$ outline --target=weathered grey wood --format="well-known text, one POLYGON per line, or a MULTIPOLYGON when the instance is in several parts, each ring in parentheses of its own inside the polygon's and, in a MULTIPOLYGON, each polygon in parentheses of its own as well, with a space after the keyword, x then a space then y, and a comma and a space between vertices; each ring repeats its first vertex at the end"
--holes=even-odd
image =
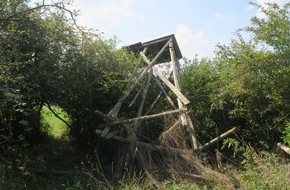
POLYGON ((189 115, 187 114, 189 113, 185 113, 186 118, 187 122, 187 128, 188 128, 191 141, 193 149, 196 150, 194 149, 199 149, 197 148, 201 145, 200 144, 197 139, 196 136, 195 130, 191 119, 189 115))
MULTIPOLYGON (((163 93, 167 99, 171 104, 174 109, 178 109, 177 108, 174 103, 173 101, 165 90, 163 86, 155 76, 153 74, 153 77, 159 87, 161 91, 157 96, 148 109, 144 115, 148 115, 151 111, 161 96, 162 94, 163 93)), ((169 76, 169 79, 170 77, 172 73, 172 71, 169 76)))
POLYGON ((209 146, 222 139, 223 139, 232 133, 237 131, 237 129, 238 131, 240 127, 233 127, 233 128, 229 130, 217 137, 213 139, 207 143, 197 149, 200 150, 201 150, 209 146))
POLYGON ((285 152, 290 155, 290 148, 284 145, 284 144, 280 142, 276 144, 278 145, 277 146, 285 152))
MULTIPOLYGON (((155 64, 158 59, 167 48, 172 40, 169 40, 150 63, 148 65, 139 76, 136 80, 134 80, 132 84, 126 89, 124 94, 119 100, 116 104, 110 111, 108 114, 110 116, 114 118, 117 118, 118 113, 124 101, 131 92, 135 87, 138 82, 142 79, 151 67, 155 64)), ((141 53, 145 55, 147 48, 145 48, 141 53)))
MULTIPOLYGON (((159 58, 168 47, 169 45, 172 41, 172 39, 170 39, 163 47, 154 58, 151 62, 148 60, 150 63, 148 65, 151 67, 156 63, 159 58)), ((141 52, 141 53, 145 55, 145 53, 141 52)))
MULTIPOLYGON (((140 75, 134 80, 133 81, 126 89, 124 94, 118 101, 114 107, 109 111, 108 115, 114 118, 117 118, 118 113, 124 101, 131 92, 142 78, 144 77, 150 68, 151 66, 149 65, 145 68, 144 68, 140 75)), ((147 48, 145 48, 142 53, 146 54, 147 48)))
POLYGON ((132 105, 133 107, 133 103, 134 104, 141 93, 143 89, 145 84, 146 84, 146 80, 140 89, 139 89, 137 93, 134 97, 132 101, 129 105, 128 107, 130 108, 132 105))
POLYGON ((136 94, 131 102, 128 107, 129 107, 129 108, 133 106, 133 105, 136 101, 140 94, 142 90, 141 88, 136 94))
POLYGON ((131 123, 136 121, 140 121, 152 119, 157 118, 161 116, 167 115, 174 114, 182 112, 186 112, 188 110, 184 108, 183 109, 179 109, 175 110, 167 111, 161 113, 149 115, 139 117, 130 119, 121 120, 113 121, 113 122, 101 125, 99 126, 104 127, 105 127, 117 125, 128 123, 131 123))
POLYGON ((113 121, 115 120, 104 113, 96 109, 95 111, 95 115, 96 114, 101 117, 104 121, 113 121))
POLYGON ((165 90, 164 88, 158 79, 154 76, 154 78, 157 84, 162 92, 170 103, 174 109, 178 109, 177 108, 174 103, 174 101, 173 101, 165 90))
MULTIPOLYGON (((109 122, 115 121, 114 120, 113 118, 98 110, 95 110, 95 114, 96 114, 101 117, 104 121, 109 122)), ((109 134, 110 128, 111 127, 106 127, 103 131, 102 129, 101 137, 104 137, 109 134)))
MULTIPOLYGON (((190 103, 190 101, 179 91, 181 90, 178 90, 167 78, 157 69, 158 68, 152 67, 153 72, 167 85, 180 100, 186 105, 190 103)), ((146 56, 146 55, 141 52, 140 54, 143 58, 145 62, 149 65, 150 65, 150 61, 149 60, 146 56)))
MULTIPOLYGON (((142 115, 143 111, 144 104, 146 99, 147 94, 151 80, 152 76, 152 70, 150 70, 148 74, 148 80, 147 78, 146 84, 143 91, 141 101, 138 109, 137 116, 138 117, 140 117, 142 115)), ((137 128, 140 126, 141 122, 142 121, 136 121, 134 124, 134 128, 137 132, 137 128)))
MULTIPOLYGON (((173 73, 174 83, 176 88, 180 91, 181 91, 180 78, 179 71, 180 73, 180 68, 179 63, 177 59, 175 54, 173 42, 172 41, 169 45, 169 48, 171 60, 173 73)), ((181 117, 182 125, 184 126, 188 125, 187 122, 186 116, 183 114, 181 114, 180 117, 181 117)), ((177 98, 178 106, 179 109, 183 108, 184 106, 182 102, 179 98, 177 98)))
MULTIPOLYGON (((138 146, 140 147, 147 148, 149 150, 169 151, 174 152, 172 153, 183 154, 188 154, 188 151, 186 150, 176 148, 168 146, 155 145, 153 144, 136 141, 133 141, 130 139, 119 136, 113 136, 112 139, 125 143, 133 144, 138 147, 138 146)), ((102 132, 102 130, 96 130, 95 133, 97 134, 101 134, 102 132)))
POLYGON ((162 94, 162 92, 160 92, 152 103, 147 110, 144 115, 148 115, 154 107, 158 101, 162 94))
MULTIPOLYGON (((112 127, 108 126, 103 130, 97 129, 95 130, 101 132, 101 136, 106 138, 110 138, 112 135, 116 135, 118 132, 113 131, 110 133, 109 133, 111 128, 112 127)), ((114 122, 115 120, 115 118, 113 118, 98 110, 95 110, 95 114, 96 114, 101 117, 104 121, 110 122, 114 122)), ((132 130, 129 126, 128 124, 122 124, 123 126, 126 130, 128 134, 128 135, 133 136, 135 136, 135 134, 133 134, 132 130)))

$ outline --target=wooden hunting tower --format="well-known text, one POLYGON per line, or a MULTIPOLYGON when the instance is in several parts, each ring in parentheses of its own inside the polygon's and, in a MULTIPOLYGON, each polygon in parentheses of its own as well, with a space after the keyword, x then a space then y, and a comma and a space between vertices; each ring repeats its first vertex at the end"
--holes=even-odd
MULTIPOLYGON (((192 149, 198 149, 198 144, 196 139, 193 125, 188 113, 186 106, 191 102, 183 95, 180 82, 180 65, 179 61, 182 57, 182 55, 174 35, 173 34, 142 43, 141 42, 126 46, 129 50, 139 54, 142 58, 145 66, 141 72, 134 79, 131 83, 127 85, 126 93, 120 98, 114 107, 110 110, 108 114, 104 114, 96 109, 96 113, 104 119, 107 123, 102 126, 102 130, 98 129, 95 132, 106 138, 114 138, 122 139, 113 126, 121 125, 128 131, 127 134, 134 134, 134 129, 138 128, 142 121, 151 119, 170 114, 179 114, 179 121, 182 125, 187 127, 190 137, 192 145, 192 149), (136 95, 133 101, 140 95, 142 97, 138 107, 137 113, 135 118, 122 120, 118 119, 118 113, 125 100, 140 81, 146 77, 148 77, 143 87, 136 95), (146 96, 149 88, 150 88, 150 82, 153 77, 160 89, 160 93, 153 102, 150 107, 144 108, 144 104, 146 100, 146 96), (172 106, 173 110, 168 111, 168 110, 158 114, 148 115, 162 94, 164 95, 172 106), (162 73, 157 65, 163 63, 170 63, 172 76, 173 76, 173 83, 168 79, 166 75, 162 73), (173 92, 177 99, 177 101, 173 101, 166 91, 165 85, 173 92), (150 58, 154 58, 151 61, 150 58)), ((122 141, 127 141, 125 137, 122 141)), ((135 137, 135 141, 139 141, 135 137)))

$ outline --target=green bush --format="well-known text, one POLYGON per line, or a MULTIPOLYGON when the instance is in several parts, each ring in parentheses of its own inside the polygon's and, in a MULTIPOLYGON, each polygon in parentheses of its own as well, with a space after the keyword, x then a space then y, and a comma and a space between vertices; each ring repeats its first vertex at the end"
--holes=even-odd
POLYGON ((290 146, 290 121, 288 121, 287 123, 286 121, 286 126, 283 132, 281 133, 283 133, 283 137, 282 137, 285 144, 289 146, 290 146))

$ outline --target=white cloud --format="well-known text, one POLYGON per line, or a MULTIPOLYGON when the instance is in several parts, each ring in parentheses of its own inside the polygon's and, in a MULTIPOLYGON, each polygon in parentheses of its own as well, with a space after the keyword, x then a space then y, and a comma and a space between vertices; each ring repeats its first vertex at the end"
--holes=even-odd
POLYGON ((110 1, 95 1, 91 0, 90 2, 84 3, 84 1, 78 0, 76 0, 75 4, 78 9, 82 10, 82 12, 79 18, 79 23, 82 25, 93 27, 98 26, 103 26, 104 28, 112 26, 119 24, 122 20, 130 18, 134 18, 136 16, 135 12, 133 8, 134 0, 122 0, 114 1, 114 4, 110 1), (91 23, 94 23, 95 26, 90 26, 91 23))
POLYGON ((210 41, 206 38, 205 33, 203 30, 200 30, 194 33, 190 28, 182 24, 181 24, 177 26, 177 30, 175 34, 176 38, 182 52, 183 56, 189 59, 192 59, 196 54, 199 58, 203 57, 208 56, 206 52, 206 47, 210 41))
MULTIPOLYGON (((263 7, 263 8, 267 9, 268 7, 267 3, 276 3, 281 6, 283 6, 286 2, 287 4, 288 0, 257 0, 257 3, 263 7)), ((262 10, 258 10, 256 16, 260 18, 266 17, 265 16, 265 14, 260 11, 262 10)))

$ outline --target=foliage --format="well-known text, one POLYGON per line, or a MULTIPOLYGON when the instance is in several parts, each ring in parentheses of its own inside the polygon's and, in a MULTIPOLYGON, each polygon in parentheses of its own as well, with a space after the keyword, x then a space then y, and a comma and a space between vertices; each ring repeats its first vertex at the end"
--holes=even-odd
MULTIPOLYGON (((62 138, 66 135, 68 134, 68 128, 65 123, 62 122, 59 118, 55 117, 53 113, 45 106, 44 106, 41 111, 42 121, 41 120, 42 126, 42 131, 43 131, 51 135, 56 138, 62 138)), ((56 114, 59 116, 63 119, 70 123, 70 121, 69 116, 60 108, 55 106, 51 108, 56 112, 56 114)))
POLYGON ((187 65, 183 69, 183 88, 187 95, 191 98, 191 103, 192 115, 196 128, 202 142, 207 141, 231 128, 235 126, 241 126, 239 137, 245 141, 250 142, 256 147, 263 148, 269 148, 275 145, 281 138, 281 131, 285 130, 286 123, 289 119, 290 107, 290 94, 289 90, 290 82, 289 77, 290 75, 288 38, 290 24, 289 9, 289 3, 280 8, 277 4, 270 4, 267 9, 261 8, 265 14, 265 18, 252 17, 251 26, 238 30, 237 39, 233 39, 229 45, 218 45, 216 49, 216 57, 211 60, 199 60, 187 61, 187 65), (246 42, 242 36, 243 31, 249 34, 253 37, 246 42))
MULTIPOLYGON (((106 173, 101 173, 95 168, 87 169, 84 150, 94 147, 100 156, 101 164, 107 172, 124 151, 124 146, 113 142, 100 139, 94 133, 96 126, 104 122, 94 114, 95 108, 107 114, 122 94, 127 93, 123 91, 126 85, 134 80, 133 76, 139 72, 137 58, 124 48, 117 49, 117 39, 103 39, 101 35, 91 30, 87 30, 76 25, 75 20, 76 12, 66 9, 67 1, 49 5, 39 4, 31 8, 26 0, 18 1, 0 1, 0 144, 1 148, 0 167, 1 180, 0 188, 7 186, 11 189, 30 188, 38 189, 46 185, 52 188, 83 189, 114 188, 115 184, 104 185, 96 176, 101 175, 102 179, 106 179, 106 173), (44 119, 50 118, 50 123, 55 119, 43 113, 45 105, 51 108, 60 108, 60 114, 56 110, 55 115, 61 118, 65 112, 70 119, 66 124, 69 129, 70 137, 76 144, 81 145, 82 150, 61 138, 43 135, 44 119), (51 168, 66 169, 72 166, 83 169, 87 175, 79 174, 58 177, 48 173, 40 175, 30 168, 51 168), (45 139, 43 144, 38 143, 45 139)), ((240 126, 239 139, 234 136, 224 140, 222 150, 234 152, 233 157, 240 156, 243 170, 240 176, 241 189, 286 189, 285 169, 275 154, 258 155, 255 150, 272 148, 281 138, 290 145, 289 129, 290 99, 290 68, 289 64, 290 56, 289 36, 290 24, 289 12, 290 2, 281 7, 276 4, 269 4, 267 9, 257 6, 266 14, 264 18, 253 17, 250 26, 239 30, 237 39, 233 39, 229 45, 218 45, 214 59, 186 60, 182 72, 182 81, 183 91, 192 103, 188 106, 199 140, 203 143, 235 126, 240 126), (242 36, 243 31, 253 35, 249 41, 245 41, 242 36)), ((152 184, 135 175, 131 180, 124 179, 116 188, 125 189, 152 189, 152 184)), ((167 181, 163 184, 169 189, 198 189, 198 186, 177 181, 167 181)), ((148 127, 148 136, 155 136, 163 124, 155 122, 148 127), (153 131, 151 125, 155 126, 153 131)), ((128 113, 128 107, 121 109, 121 115, 125 117, 136 113, 128 113)), ((154 98, 157 93, 157 86, 152 86, 152 91, 149 98, 154 98)), ((212 189, 213 185, 210 178, 209 183, 201 188, 212 189)), ((159 108, 165 105, 161 99, 159 108)), ((51 129, 55 132, 56 122, 51 129)))
POLYGON ((220 85, 219 83, 218 68, 215 63, 208 59, 204 59, 200 60, 194 59, 196 60, 185 60, 185 64, 182 70, 182 87, 187 96, 191 102, 190 107, 193 111, 191 112, 191 116, 197 130, 197 135, 204 141, 210 140, 216 136, 217 123, 215 120, 219 118, 214 115, 212 108, 212 99, 220 85))
POLYGON ((244 161, 244 166, 245 170, 241 172, 240 177, 240 181, 241 189, 279 189, 289 189, 289 185, 287 181, 287 166, 281 163, 280 159, 275 154, 266 152, 259 155, 251 149, 249 148, 245 154, 246 159, 244 161))
POLYGON ((128 81, 134 67, 134 56, 124 49, 116 50, 116 39, 105 40, 98 34, 90 30, 85 30, 74 24, 76 13, 65 8, 66 2, 59 2, 51 5, 39 4, 34 7, 29 7, 26 1, 7 1, 1 3, 0 28, 0 98, 0 123, 1 131, 5 131, 0 137, 1 142, 15 142, 20 139, 28 143, 33 143, 40 132, 41 110, 44 104, 57 105, 72 117, 71 134, 77 139, 86 142, 92 141, 94 128, 98 121, 93 114, 95 109, 106 111, 110 109, 128 81))
POLYGON ((289 146, 290 146, 290 122, 288 122, 290 121, 286 122, 286 126, 282 132, 283 134, 282 138, 285 144, 289 146))

